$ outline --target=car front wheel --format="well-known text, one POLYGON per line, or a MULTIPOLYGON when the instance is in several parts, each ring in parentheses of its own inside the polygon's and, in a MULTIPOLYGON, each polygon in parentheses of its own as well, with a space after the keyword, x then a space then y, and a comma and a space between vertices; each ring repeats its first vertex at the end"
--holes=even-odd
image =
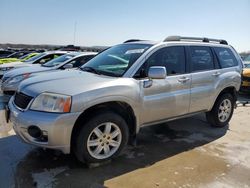
POLYGON ((90 163, 96 163, 105 161, 117 156, 127 143, 128 139, 128 127, 125 121, 122 117, 115 113, 111 112, 107 112, 97 115, 92 118, 86 123, 84 124, 77 137, 75 151, 76 156, 80 161, 90 163))

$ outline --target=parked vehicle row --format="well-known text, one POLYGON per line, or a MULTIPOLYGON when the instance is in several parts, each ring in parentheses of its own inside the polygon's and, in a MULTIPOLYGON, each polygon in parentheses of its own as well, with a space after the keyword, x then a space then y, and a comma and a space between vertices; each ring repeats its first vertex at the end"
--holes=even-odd
POLYGON ((0 65, 0 80, 3 77, 4 73, 5 73, 10 70, 14 68, 28 67, 33 65, 34 64, 43 64, 51 60, 67 53, 66 51, 47 51, 49 52, 44 52, 30 58, 29 59, 22 62, 22 61, 13 62, 5 64, 0 65))
POLYGON ((36 55, 37 55, 39 54, 35 52, 31 52, 31 53, 26 54, 20 57, 14 57, 16 58, 12 57, 4 58, 0 59, 0 64, 8 63, 13 62, 21 61, 22 62, 31 58, 36 55))
MULTIPOLYGON (((13 86, 12 91, 16 91, 15 95, 10 99, 6 113, 6 119, 11 121, 16 134, 25 142, 41 147, 59 150, 66 154, 73 152, 79 161, 90 163, 102 162, 116 157, 129 142, 134 142, 139 131, 142 127, 165 122, 193 115, 199 113, 206 113, 207 120, 212 126, 221 127, 227 125, 233 114, 238 92, 241 85, 241 77, 243 66, 242 60, 235 50, 224 40, 173 36, 167 38, 162 42, 130 40, 110 48, 100 53, 76 70, 70 70, 54 71, 47 74, 32 75, 49 67, 45 66, 64 67, 69 65, 64 61, 66 65, 58 63, 59 58, 44 64, 44 66, 12 70, 3 75, 4 82, 19 83, 13 86)), ((70 54, 65 54, 62 59, 69 58, 70 54)))
POLYGON ((71 52, 53 59, 47 62, 47 63, 35 65, 34 66, 24 67, 17 69, 12 70, 5 73, 2 79, 2 90, 5 95, 13 95, 17 90, 17 88, 21 81, 28 78, 39 75, 43 73, 47 73, 46 76, 49 77, 51 76, 47 74, 49 74, 53 73, 55 71, 68 69, 73 68, 77 68, 81 66, 94 57, 97 53, 93 52, 71 52))
POLYGON ((6 58, 10 55, 14 53, 14 51, 6 50, 0 50, 0 60, 2 58, 6 58))

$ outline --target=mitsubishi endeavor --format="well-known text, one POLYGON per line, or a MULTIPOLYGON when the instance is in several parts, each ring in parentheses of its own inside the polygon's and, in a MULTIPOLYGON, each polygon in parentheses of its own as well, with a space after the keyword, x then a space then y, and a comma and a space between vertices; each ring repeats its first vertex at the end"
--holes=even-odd
POLYGON ((92 59, 78 70, 71 70, 55 73, 49 77, 45 75, 30 78, 21 82, 16 93, 9 102, 10 118, 16 133, 26 142, 40 147, 56 149, 66 153, 73 152, 80 161, 90 163, 102 162, 118 155, 128 142, 134 140, 141 127, 152 125, 194 115, 198 113, 206 113, 207 120, 213 127, 222 127, 228 124, 233 114, 238 92, 241 84, 242 62, 240 57, 237 53, 225 40, 173 36, 167 38, 162 42, 157 42, 137 40, 130 40, 107 49, 92 59))

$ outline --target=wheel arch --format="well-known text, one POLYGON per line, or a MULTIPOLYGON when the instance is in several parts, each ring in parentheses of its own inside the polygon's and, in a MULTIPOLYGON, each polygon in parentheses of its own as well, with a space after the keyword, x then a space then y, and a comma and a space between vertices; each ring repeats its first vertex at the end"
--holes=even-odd
POLYGON ((110 111, 115 113, 121 116, 126 122, 128 126, 129 130, 129 141, 131 144, 134 140, 137 132, 137 124, 136 115, 131 105, 126 102, 122 101, 108 101, 110 102, 105 102, 93 105, 85 110, 80 115, 77 119, 73 127, 71 134, 71 140, 70 145, 71 143, 71 150, 74 146, 75 139, 77 135, 80 131, 79 131, 89 119, 93 117, 97 114, 106 111, 110 111))
POLYGON ((219 98, 224 94, 226 93, 230 93, 233 97, 236 104, 238 94, 237 90, 235 86, 229 86, 227 87, 226 87, 219 92, 214 100, 213 104, 210 109, 211 110, 214 105, 219 98))

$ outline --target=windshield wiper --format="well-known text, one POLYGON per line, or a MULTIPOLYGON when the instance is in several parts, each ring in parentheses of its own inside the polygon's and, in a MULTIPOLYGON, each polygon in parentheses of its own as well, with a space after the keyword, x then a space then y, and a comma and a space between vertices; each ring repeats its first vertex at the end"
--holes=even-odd
POLYGON ((92 67, 91 67, 85 66, 87 67, 81 67, 80 69, 83 71, 94 73, 100 75, 101 73, 97 70, 92 67))

